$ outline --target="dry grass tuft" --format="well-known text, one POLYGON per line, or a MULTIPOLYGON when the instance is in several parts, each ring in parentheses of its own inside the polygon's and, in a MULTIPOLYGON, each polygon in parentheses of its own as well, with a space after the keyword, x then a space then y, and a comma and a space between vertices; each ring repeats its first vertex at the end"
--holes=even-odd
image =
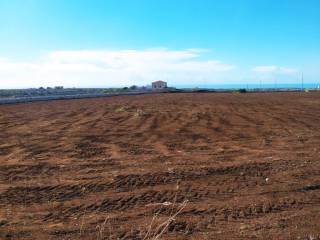
MULTIPOLYGON (((172 211, 168 219, 167 219, 161 223, 156 226, 153 226, 153 225, 156 220, 158 216, 158 214, 155 214, 149 226, 147 233, 143 239, 144 240, 157 240, 161 238, 161 237, 165 232, 168 228, 171 223, 175 221, 176 218, 186 206, 188 202, 188 200, 186 200, 177 206, 179 207, 174 212, 172 211)), ((166 206, 172 206, 172 210, 173 210, 176 203, 175 203, 166 202, 161 205, 166 206)))

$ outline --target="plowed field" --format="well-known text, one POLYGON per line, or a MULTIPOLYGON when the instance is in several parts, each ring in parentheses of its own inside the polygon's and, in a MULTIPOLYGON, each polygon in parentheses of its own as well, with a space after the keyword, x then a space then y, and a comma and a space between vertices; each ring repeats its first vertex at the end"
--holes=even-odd
POLYGON ((309 239, 320 239, 320 93, 252 93, 244 94, 230 93, 158 94, 41 102, 0 106, 0 239, 309 239))

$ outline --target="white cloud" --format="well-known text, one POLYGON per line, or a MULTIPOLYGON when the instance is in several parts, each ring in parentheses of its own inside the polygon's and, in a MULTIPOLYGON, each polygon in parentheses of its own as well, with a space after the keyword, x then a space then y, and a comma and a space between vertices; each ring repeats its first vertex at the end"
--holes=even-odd
POLYGON ((197 49, 190 49, 178 51, 174 51, 165 49, 149 49, 147 50, 124 50, 116 51, 100 50, 54 51, 47 54, 32 62, 13 62, 4 58, 0 58, 0 88, 13 87, 33 87, 57 85, 71 86, 75 86, 79 87, 84 86, 119 86, 135 84, 142 85, 150 83, 154 79, 168 79, 177 83, 185 83, 186 79, 195 81, 206 79, 213 81, 217 80, 221 75, 235 69, 234 65, 224 63, 217 60, 201 60, 202 54, 207 50, 197 49))
POLYGON ((298 70, 293 68, 283 67, 281 67, 272 65, 270 66, 257 66, 252 69, 253 72, 264 74, 294 74, 298 73, 298 70))

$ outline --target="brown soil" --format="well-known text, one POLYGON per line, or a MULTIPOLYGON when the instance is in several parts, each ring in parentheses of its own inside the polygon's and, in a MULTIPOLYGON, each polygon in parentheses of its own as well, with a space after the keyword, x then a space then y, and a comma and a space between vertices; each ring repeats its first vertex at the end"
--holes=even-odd
POLYGON ((163 234, 161 239, 320 239, 320 93, 309 93, 280 93, 220 94, 216 93, 188 94, 160 94, 75 100, 55 101, 0 106, 0 239, 144 239, 151 224, 149 237, 155 234, 158 226, 181 208, 181 202, 189 201, 163 234))

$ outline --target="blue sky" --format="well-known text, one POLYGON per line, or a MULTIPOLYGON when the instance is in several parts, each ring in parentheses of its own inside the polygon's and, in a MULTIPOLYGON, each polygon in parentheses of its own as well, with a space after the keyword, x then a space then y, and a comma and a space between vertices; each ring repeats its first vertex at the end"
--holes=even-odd
POLYGON ((320 82, 320 1, 316 0, 232 0, 221 1, 209 0, 52 0, 0 0, 0 88, 49 86, 54 85, 97 87, 112 86, 121 86, 133 84, 143 85, 160 78, 167 80, 172 85, 232 84, 237 83, 272 83, 276 80, 285 83, 299 81, 301 72, 304 72, 306 82, 320 82))

